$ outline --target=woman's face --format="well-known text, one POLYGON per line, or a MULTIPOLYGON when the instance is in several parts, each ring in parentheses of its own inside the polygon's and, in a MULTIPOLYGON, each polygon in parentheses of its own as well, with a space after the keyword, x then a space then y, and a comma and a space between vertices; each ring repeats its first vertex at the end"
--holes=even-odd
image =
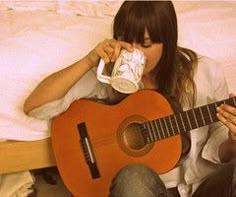
POLYGON ((144 75, 149 73, 149 72, 153 70, 160 60, 162 55, 163 45, 162 43, 152 43, 152 42, 149 35, 147 31, 145 31, 144 38, 144 42, 143 44, 135 43, 134 41, 133 45, 134 47, 139 49, 140 50, 145 54, 146 58, 146 63, 144 71, 144 75))

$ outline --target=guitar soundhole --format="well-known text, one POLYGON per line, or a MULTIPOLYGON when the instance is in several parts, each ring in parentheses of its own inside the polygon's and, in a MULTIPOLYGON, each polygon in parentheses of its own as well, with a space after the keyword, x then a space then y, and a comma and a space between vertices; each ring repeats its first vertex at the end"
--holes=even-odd
POLYGON ((131 156, 138 157, 140 157, 148 153, 152 148, 154 144, 146 144, 142 135, 140 127, 140 124, 147 121, 148 120, 141 116, 134 115, 127 118, 119 125, 118 131, 117 133, 118 143, 121 149, 127 154, 131 156))
POLYGON ((123 134, 125 144, 130 148, 135 150, 139 150, 143 148, 146 144, 144 141, 143 137, 139 128, 139 125, 141 124, 136 123, 132 123, 126 127, 123 134))

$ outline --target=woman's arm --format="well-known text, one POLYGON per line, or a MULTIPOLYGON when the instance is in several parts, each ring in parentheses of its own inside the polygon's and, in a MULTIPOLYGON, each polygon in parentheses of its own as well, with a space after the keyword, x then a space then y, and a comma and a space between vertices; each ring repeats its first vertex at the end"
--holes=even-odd
POLYGON ((47 77, 40 83, 38 85, 29 96, 26 100, 24 104, 24 112, 27 114, 33 109, 44 104, 54 100, 56 100, 64 96, 73 85, 88 71, 91 67, 88 63, 86 58, 84 58, 74 64, 51 75, 47 77))
POLYGON ((231 160, 236 158, 236 137, 232 137, 230 133, 229 134, 229 138, 224 142, 220 145, 219 151, 219 155, 221 162, 229 162, 231 160))
POLYGON ((97 66, 100 58, 101 58, 107 63, 111 61, 115 61, 119 55, 121 47, 131 51, 133 50, 132 44, 121 41, 118 41, 114 39, 105 39, 104 41, 99 43, 90 53, 80 60, 72 65, 66 68, 52 74, 44 79, 33 91, 26 100, 24 104, 24 112, 27 114, 32 110, 42 105, 55 100, 62 98, 78 80, 80 80, 84 74, 88 72, 91 68, 97 66))

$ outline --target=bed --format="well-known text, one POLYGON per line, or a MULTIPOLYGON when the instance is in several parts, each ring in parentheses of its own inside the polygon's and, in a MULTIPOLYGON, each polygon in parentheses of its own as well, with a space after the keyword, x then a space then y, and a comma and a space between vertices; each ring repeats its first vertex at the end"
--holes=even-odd
MULTIPOLYGON (((99 1, 88 2, 75 0, 65 1, 61 0, 47 1, 16 1, 0 1, 0 82, 1 107, 0 112, 0 174, 6 174, 16 172, 55 166, 56 164, 50 142, 50 121, 35 119, 24 114, 22 108, 24 100, 38 83, 49 74, 67 66, 73 63, 88 52, 100 41, 107 37, 111 37, 112 18, 116 12, 121 2, 99 1)), ((230 92, 236 93, 236 83, 234 82, 236 75, 236 2, 230 1, 218 2, 190 2, 176 1, 174 4, 176 8, 179 24, 179 45, 191 48, 197 52, 215 59, 224 69, 230 92)))
POLYGON ((56 165, 52 155, 49 137, 50 135, 49 122, 44 120, 38 120, 27 116, 23 113, 22 108, 25 99, 36 84, 49 74, 55 71, 71 64, 84 55, 99 41, 110 35, 111 20, 110 19, 88 17, 84 16, 76 16, 64 15, 48 11, 30 11, 24 12, 11 10, 0 13, 1 21, 1 32, 5 32, 1 37, 0 52, 1 50, 1 75, 0 79, 1 87, 1 96, 6 98, 1 101, 1 108, 0 119, 1 125, 0 138, 4 140, 12 140, 0 143, 0 157, 5 157, 5 162, 0 164, 0 173, 5 173, 28 169, 32 169, 56 165), (38 156, 24 150, 28 150, 33 152, 39 150, 39 147, 43 147, 42 151, 38 152, 38 156), (35 164, 24 165, 28 159, 34 160, 35 164), (16 162, 12 162, 12 158, 21 158, 25 158, 16 162), (13 155, 14 146, 18 153, 13 155), (6 158, 10 158, 8 162, 6 158), (44 158, 44 162, 40 161, 44 158))

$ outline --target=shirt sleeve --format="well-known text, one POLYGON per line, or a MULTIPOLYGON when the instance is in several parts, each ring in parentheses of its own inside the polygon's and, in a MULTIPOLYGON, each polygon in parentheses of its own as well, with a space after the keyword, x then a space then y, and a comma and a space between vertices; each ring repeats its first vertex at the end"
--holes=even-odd
MULTIPOLYGON (((219 153, 218 154, 219 147, 224 141, 228 139, 228 128, 225 126, 220 122, 217 122, 209 126, 209 137, 207 142, 203 149, 202 153, 202 157, 205 159, 210 161, 214 163, 218 163, 220 162, 219 153)), ((219 66, 216 65, 216 69, 213 78, 213 83, 214 91, 213 89, 214 99, 215 101, 219 101, 225 99, 229 97, 229 93, 228 88, 224 74, 224 73, 223 69, 219 66)))
POLYGON ((92 70, 90 71, 89 71, 72 87, 63 98, 47 103, 32 110, 29 114, 29 115, 38 119, 51 119, 51 118, 60 114, 66 110, 71 104, 74 101, 81 98, 90 98, 95 97, 97 96, 97 92, 100 91, 101 93, 101 84, 97 81, 96 77, 96 73, 92 70))
POLYGON ((202 158, 203 158, 210 161, 214 163, 220 163, 219 152, 219 147, 224 141, 228 139, 228 129, 220 122, 218 122, 210 126, 210 130, 211 130, 215 131, 211 133, 209 138, 206 144, 203 149, 202 154, 202 158))

